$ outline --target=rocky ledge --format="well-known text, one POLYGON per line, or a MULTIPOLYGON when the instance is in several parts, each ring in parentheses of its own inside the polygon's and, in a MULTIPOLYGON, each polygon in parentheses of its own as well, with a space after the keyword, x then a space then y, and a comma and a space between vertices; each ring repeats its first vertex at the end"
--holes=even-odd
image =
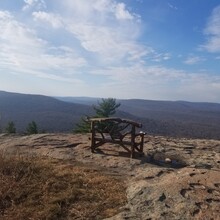
POLYGON ((195 219, 219 219, 220 213, 220 141, 216 140, 184 139, 150 136, 145 137, 144 151, 145 155, 141 157, 137 155, 134 159, 130 159, 128 154, 122 147, 111 144, 106 144, 100 147, 99 151, 95 153, 91 153, 89 135, 55 134, 41 134, 28 136, 10 135, 1 134, 0 137, 0 149, 6 153, 12 154, 16 153, 23 154, 39 154, 70 161, 77 161, 88 165, 94 168, 103 170, 111 175, 117 175, 124 178, 127 189, 127 202, 126 206, 121 208, 121 213, 108 219, 195 219))

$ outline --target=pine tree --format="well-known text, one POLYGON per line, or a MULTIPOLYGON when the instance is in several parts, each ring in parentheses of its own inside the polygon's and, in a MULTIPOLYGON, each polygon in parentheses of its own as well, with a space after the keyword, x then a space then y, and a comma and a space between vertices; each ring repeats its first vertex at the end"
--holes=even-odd
POLYGON ((98 106, 94 106, 94 110, 96 111, 96 116, 99 117, 109 117, 115 114, 116 112, 116 110, 119 106, 120 108, 120 103, 116 103, 116 99, 112 98, 108 98, 106 99, 102 99, 102 102, 97 104, 99 105, 98 106))
POLYGON ((90 124, 88 120, 88 117, 81 117, 81 119, 80 123, 78 123, 76 124, 76 128, 74 129, 74 133, 88 133, 90 130, 90 124))
MULTIPOLYGON (((102 101, 97 104, 99 105, 94 105, 93 107, 96 113, 96 115, 92 117, 94 118, 96 117, 98 118, 105 117, 109 117, 115 114, 118 107, 120 107, 120 103, 118 103, 117 104, 116 99, 112 98, 108 98, 106 99, 102 99, 102 101)), ((73 131, 76 133, 86 133, 90 132, 90 122, 87 120, 88 116, 84 117, 82 117, 80 123, 76 124, 76 129, 73 131)))
POLYGON ((5 129, 5 131, 6 133, 11 134, 16 133, 16 130, 15 125, 13 121, 12 121, 8 122, 8 123, 5 129))
POLYGON ((33 122, 29 123, 26 129, 27 133, 30 134, 37 134, 38 133, 38 129, 37 125, 35 121, 31 121, 33 122))

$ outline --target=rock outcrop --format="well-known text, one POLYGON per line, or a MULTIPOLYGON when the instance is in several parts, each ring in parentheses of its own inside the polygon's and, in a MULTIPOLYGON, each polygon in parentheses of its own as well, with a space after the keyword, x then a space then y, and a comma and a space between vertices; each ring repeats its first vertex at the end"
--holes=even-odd
POLYGON ((104 170, 112 175, 118 175, 126 180, 127 188, 127 197, 128 201, 126 206, 121 208, 121 213, 108 219, 195 219, 220 219, 220 141, 214 140, 184 139, 170 138, 155 136, 146 136, 144 148, 145 156, 141 157, 137 155, 135 159, 130 159, 128 153, 122 148, 116 145, 108 144, 101 146, 99 151, 93 154, 90 150, 90 144, 89 135, 55 134, 41 134, 28 136, 10 135, 2 135, 0 137, 0 150, 9 153, 46 155, 51 157, 88 164, 98 169, 104 170))

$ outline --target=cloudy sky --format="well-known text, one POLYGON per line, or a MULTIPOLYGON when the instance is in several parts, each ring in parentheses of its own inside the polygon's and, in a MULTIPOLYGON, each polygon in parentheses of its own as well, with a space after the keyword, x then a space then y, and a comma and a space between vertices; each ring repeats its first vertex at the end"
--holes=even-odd
POLYGON ((220 0, 214 0, 15 0, 0 0, 0 90, 16 92, 57 96, 80 96, 126 98, 135 98, 159 100, 180 100, 195 101, 220 102, 220 0))

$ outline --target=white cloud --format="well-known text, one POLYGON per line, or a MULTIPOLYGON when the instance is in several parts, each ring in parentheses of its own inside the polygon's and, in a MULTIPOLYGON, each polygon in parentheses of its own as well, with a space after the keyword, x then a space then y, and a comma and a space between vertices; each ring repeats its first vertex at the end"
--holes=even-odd
POLYGON ((108 63, 116 63, 124 61, 129 60, 139 59, 141 55, 146 55, 148 49, 137 44, 130 34, 131 37, 124 36, 126 31, 128 35, 130 30, 126 30, 122 34, 117 28, 113 28, 106 26, 96 26, 93 24, 73 24, 68 27, 68 29, 80 42, 82 47, 89 52, 94 52, 101 62, 108 63))
POLYGON ((219 53, 220 51, 220 5, 213 10, 212 14, 209 19, 206 27, 204 31, 204 32, 207 37, 207 43, 201 46, 201 48, 206 50, 209 52, 215 52, 219 53))
POLYGON ((169 9, 170 8, 174 10, 178 10, 178 8, 170 3, 168 2, 169 9))
POLYGON ((40 39, 34 38, 34 31, 30 29, 21 23, 15 20, 15 18, 8 12, 2 12, 1 10, 0 14, 3 16, 0 16, 0 21, 1 33, 0 37, 1 41, 1 44, 10 47, 22 48, 21 45, 23 46, 23 50, 28 50, 28 47, 38 48, 39 46, 40 45, 45 43, 40 39), (10 44, 5 44, 8 42, 10 44))
POLYGON ((151 59, 153 61, 158 62, 165 61, 171 59, 171 54, 169 53, 157 53, 155 50, 151 59))
POLYGON ((137 98, 137 97, 145 99, 181 100, 198 101, 202 101, 207 100, 215 102, 219 96, 220 80, 220 76, 212 76, 211 78, 208 72, 204 73, 189 73, 185 71, 172 68, 166 68, 162 66, 151 66, 136 65, 128 67, 124 66, 118 67, 112 67, 96 70, 91 73, 107 77, 106 83, 101 86, 96 88, 97 93, 105 95, 108 90, 108 96, 114 97, 125 98, 137 98))
POLYGON ((126 11, 125 4, 123 3, 120 3, 116 4, 115 8, 115 12, 116 18, 120 20, 124 20, 128 19, 129 20, 133 20, 134 18, 134 17, 127 9, 126 11))
POLYGON ((22 10, 24 11, 34 8, 39 10, 42 9, 46 8, 46 4, 44 0, 24 0, 25 5, 23 6, 22 10))
POLYGON ((0 11, 0 17, 1 21, 6 21, 4 20, 12 19, 12 18, 11 14, 7 11, 0 11))
POLYGON ((88 21, 93 18, 94 20, 94 12, 96 16, 101 18, 101 17, 106 15, 111 16, 111 19, 113 19, 113 15, 116 19, 121 20, 132 20, 139 19, 139 16, 138 16, 127 9, 126 4, 124 3, 113 0, 89 0, 91 1, 83 0, 73 0, 75 1, 69 0, 63 0, 62 5, 69 11, 76 14, 77 15, 83 15, 81 16, 85 18, 83 19, 88 21))
POLYGON ((19 22, 8 12, 4 12, 0 11, 0 28, 1 26, 0 45, 1 49, 0 54, 0 69, 7 69, 8 72, 31 74, 35 75, 35 76, 53 79, 57 79, 66 81, 68 74, 73 74, 80 67, 84 66, 87 63, 84 59, 76 55, 72 49, 64 47, 53 47, 47 42, 37 37, 36 32, 19 22))
POLYGON ((43 11, 33 12, 34 20, 49 23, 54 28, 58 28, 62 26, 66 31, 72 33, 72 40, 77 39, 82 47, 87 53, 91 53, 102 65, 111 64, 122 62, 134 61, 150 53, 151 49, 142 45, 137 43, 140 31, 139 17, 134 15, 127 10, 125 3, 118 3, 112 0, 93 0, 89 1, 83 0, 73 0, 75 1, 66 0, 61 3, 63 10, 68 13, 64 13, 59 10, 60 14, 54 14, 43 11))
MULTIPOLYGON (((151 48, 145 47, 136 42, 139 36, 140 26, 139 17, 129 12, 124 3, 119 3, 113 0, 92 0, 88 2, 87 0, 73 0, 55 1, 53 5, 56 13, 37 9, 46 7, 44 0, 25 0, 25 5, 23 10, 32 9, 33 29, 29 27, 31 21, 22 23, 17 21, 10 13, 4 13, 1 17, 8 18, 7 22, 2 20, 2 32, 0 44, 2 49, 0 53, 0 63, 2 68, 10 65, 11 71, 27 73, 42 77, 43 75, 51 77, 60 75, 69 76, 74 73, 77 73, 77 69, 83 68, 83 72, 89 72, 89 68, 108 65, 114 66, 121 65, 122 62, 128 65, 134 62, 139 62, 141 58, 152 52, 151 48), (45 30, 45 23, 50 24, 52 29, 57 29, 62 28, 62 31, 53 32, 48 26, 47 28, 50 38, 47 37, 45 30), (66 34, 67 43, 61 40, 54 44, 51 40, 51 38, 58 39, 61 38, 66 34), (71 52, 60 49, 66 46, 71 52), (79 44, 75 44, 77 39, 79 44), (70 48, 71 44, 72 50, 70 48)), ((78 74, 78 78, 82 78, 82 74, 78 74)))
POLYGON ((39 11, 37 12, 33 12, 32 14, 34 18, 34 20, 38 20, 42 21, 47 22, 53 26, 53 28, 59 28, 63 26, 62 18, 58 15, 51 13, 47 13, 43 11, 39 11))
POLYGON ((206 60, 205 58, 197 56, 189 55, 189 57, 187 57, 187 59, 183 62, 186 64, 190 65, 194 65, 194 64, 202 62, 206 60))

